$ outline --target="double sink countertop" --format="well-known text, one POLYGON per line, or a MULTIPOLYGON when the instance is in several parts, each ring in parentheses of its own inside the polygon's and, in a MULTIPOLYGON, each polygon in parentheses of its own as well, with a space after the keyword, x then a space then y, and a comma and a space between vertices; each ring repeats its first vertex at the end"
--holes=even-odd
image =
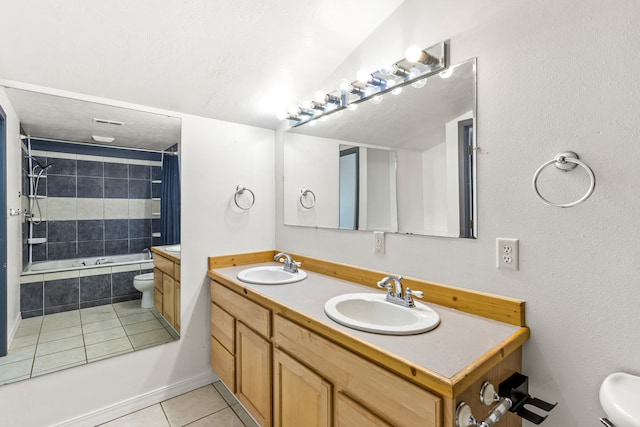
POLYGON ((339 332, 341 344, 352 341, 358 341, 374 352, 380 352, 407 364, 412 368, 419 369, 440 378, 451 379, 478 363, 479 359, 486 359, 488 354, 507 353, 522 345, 529 337, 529 328, 509 324, 428 302, 428 296, 425 291, 425 299, 415 299, 431 308, 440 316, 440 323, 435 329, 425 333, 403 336, 385 335, 360 331, 336 323, 324 313, 324 304, 329 298, 348 293, 386 293, 382 290, 306 270, 308 275, 306 279, 295 283, 279 285, 261 285, 242 282, 236 278, 238 273, 244 269, 262 265, 283 265, 276 263, 257 263, 230 267, 215 268, 209 271, 209 277, 246 296, 253 300, 287 316, 292 310, 305 319, 305 326, 321 334, 329 328, 339 332))

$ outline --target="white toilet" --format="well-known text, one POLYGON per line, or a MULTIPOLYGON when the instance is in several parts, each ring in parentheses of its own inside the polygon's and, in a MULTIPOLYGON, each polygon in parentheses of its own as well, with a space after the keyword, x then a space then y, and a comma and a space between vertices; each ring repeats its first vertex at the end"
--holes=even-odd
POLYGON ((154 273, 152 272, 135 276, 133 284, 136 289, 142 293, 141 308, 150 308, 154 307, 154 273))

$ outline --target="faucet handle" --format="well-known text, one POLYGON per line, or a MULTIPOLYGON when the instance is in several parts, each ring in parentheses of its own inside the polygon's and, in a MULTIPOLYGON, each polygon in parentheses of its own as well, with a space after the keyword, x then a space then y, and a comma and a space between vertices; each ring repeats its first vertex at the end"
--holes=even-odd
POLYGON ((424 297, 424 293, 422 291, 412 290, 410 288, 406 288, 405 293, 405 297, 407 300, 411 298, 412 297, 422 298, 424 297))

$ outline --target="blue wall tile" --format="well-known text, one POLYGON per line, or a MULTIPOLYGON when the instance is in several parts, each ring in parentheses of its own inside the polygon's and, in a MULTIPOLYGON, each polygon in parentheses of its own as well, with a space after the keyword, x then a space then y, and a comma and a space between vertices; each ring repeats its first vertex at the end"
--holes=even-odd
POLYGON ((100 240, 98 241, 88 241, 78 242, 78 257, 99 257, 105 255, 105 240, 100 240))
POLYGON ((77 258, 77 242, 72 242, 70 243, 47 243, 47 260, 57 260, 72 259, 77 258))
POLYGON ((106 274, 102 275, 90 276, 80 278, 80 303, 84 302, 110 298, 111 296, 111 274, 106 274))
POLYGON ((104 177, 104 162, 79 160, 77 162, 77 176, 104 177))
POLYGON ((112 220, 104 220, 105 232, 105 239, 111 240, 124 239, 128 239, 129 235, 129 219, 114 219, 112 220))
POLYGON ((20 284, 20 308, 21 312, 28 311, 36 310, 38 309, 42 310, 43 306, 43 297, 44 293, 43 282, 35 282, 37 283, 20 284))
POLYGON ((129 239, 120 239, 118 240, 105 240, 105 256, 114 255, 120 255, 129 253, 129 239))
POLYGON ((162 167, 158 166, 152 166, 151 169, 151 179, 154 180, 161 180, 162 178, 162 167))
POLYGON ((129 253, 133 254, 142 252, 145 248, 151 248, 151 243, 152 239, 149 237, 150 238, 130 239, 129 244, 129 253))
POLYGON ((136 199, 151 199, 151 188, 150 181, 146 180, 130 179, 129 182, 129 198, 136 199))
POLYGON ((104 198, 129 198, 129 179, 111 178, 104 178, 104 198))
POLYGON ((75 304, 79 304, 79 278, 70 278, 66 279, 54 280, 45 282, 44 287, 44 302, 45 312, 47 308, 66 305, 75 304))
POLYGON ((104 162, 104 176, 107 177, 128 179, 129 175, 127 174, 129 169, 127 164, 104 162))
POLYGON ((77 241, 77 221, 47 221, 48 235, 48 243, 67 242, 73 242, 77 241))
POLYGON ((78 234, 78 241, 87 241, 104 240, 105 236, 104 230, 105 230, 105 220, 77 220, 78 234))
POLYGON ((121 272, 112 274, 112 294, 114 297, 128 295, 137 295, 141 293, 133 286, 133 281, 135 276, 139 274, 139 271, 132 271, 130 272, 121 272))
POLYGON ((49 174, 46 180, 46 195, 49 197, 71 197, 75 198, 77 193, 76 194, 77 178, 74 176, 58 176, 49 174))
POLYGON ((84 177, 78 177, 77 182, 77 198, 104 198, 104 178, 84 177))
POLYGON ((77 176, 77 161, 74 159, 65 159, 50 157, 46 160, 53 165, 47 171, 48 176, 55 175, 77 176))
POLYGON ((142 165, 131 164, 129 167, 129 179, 137 179, 150 180, 151 176, 151 166, 146 165, 142 165))
POLYGON ((129 238, 131 239, 136 238, 140 238, 151 237, 151 219, 129 219, 129 238))

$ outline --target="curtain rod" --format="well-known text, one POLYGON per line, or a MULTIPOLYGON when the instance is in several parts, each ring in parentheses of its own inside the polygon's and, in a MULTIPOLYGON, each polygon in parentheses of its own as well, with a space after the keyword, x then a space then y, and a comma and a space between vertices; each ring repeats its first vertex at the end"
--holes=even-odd
POLYGON ((51 142, 55 142, 79 145, 85 145, 104 148, 117 149, 155 153, 161 154, 178 155, 178 152, 173 152, 167 151, 146 149, 129 147, 110 145, 98 144, 87 142, 83 142, 63 140, 27 135, 26 138, 33 140, 35 139, 45 141, 51 142))

